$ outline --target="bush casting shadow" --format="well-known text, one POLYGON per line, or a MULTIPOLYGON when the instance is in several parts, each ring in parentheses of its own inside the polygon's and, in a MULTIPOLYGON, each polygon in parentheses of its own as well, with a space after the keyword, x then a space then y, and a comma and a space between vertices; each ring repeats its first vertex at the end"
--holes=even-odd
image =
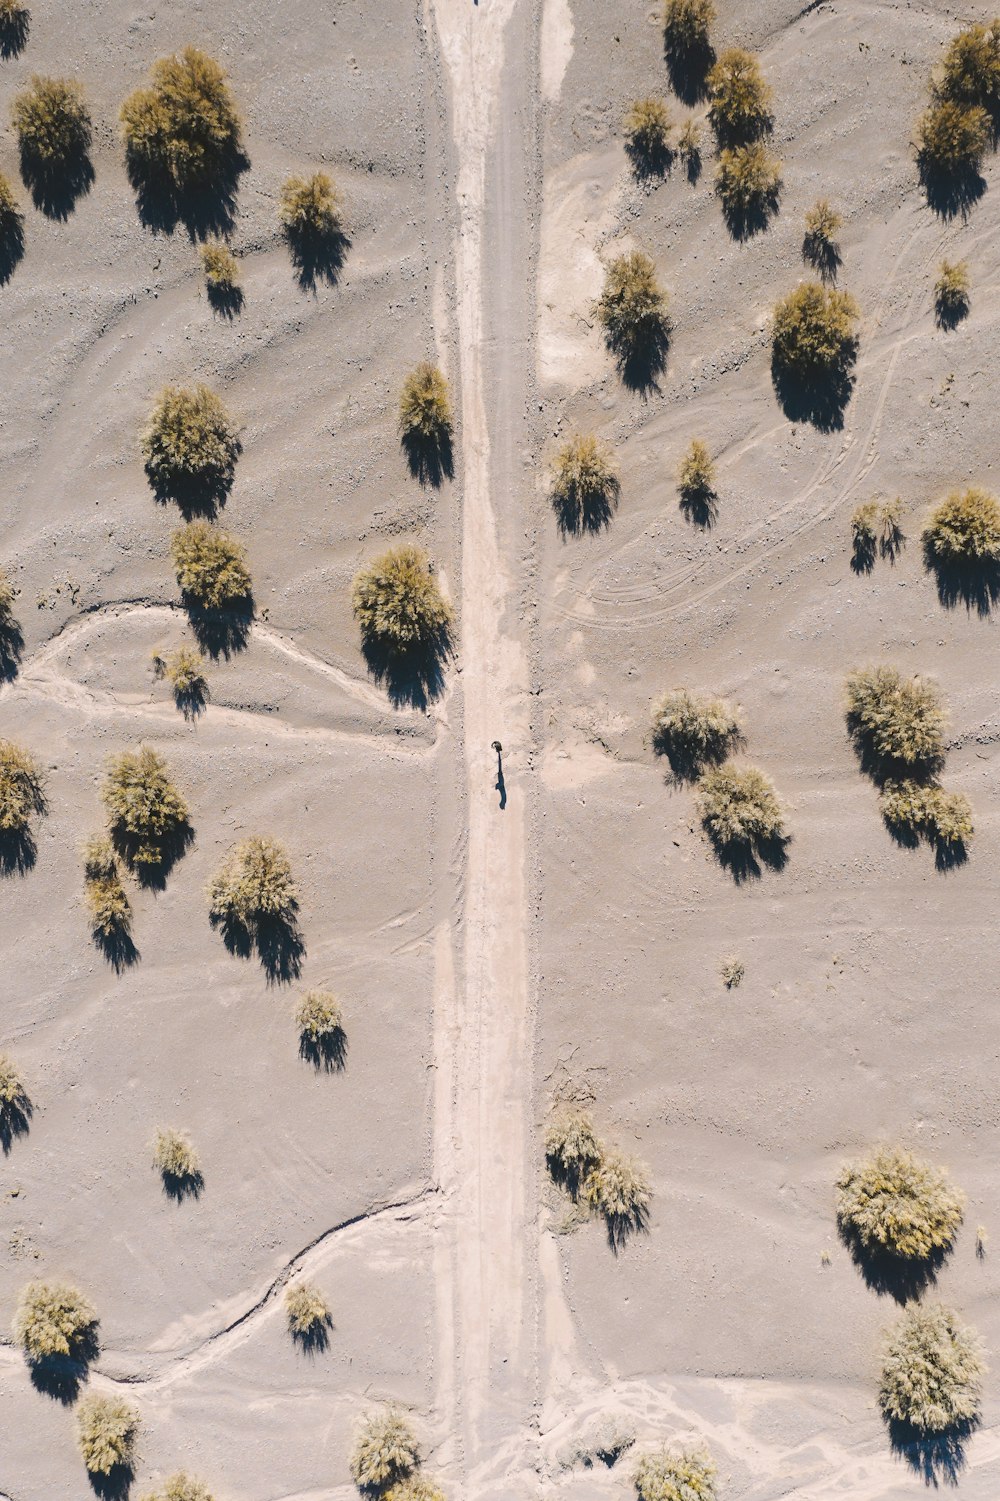
POLYGON ((721 765, 731 754, 744 748, 746 742, 743 733, 737 730, 722 743, 715 747, 696 750, 685 748, 666 735, 658 734, 654 730, 652 741, 653 752, 666 760, 670 769, 666 781, 679 787, 693 784, 708 767, 721 765))
POLYGON ((19 1097, 9 1101, 0 1101, 0 1148, 5 1156, 9 1154, 16 1139, 28 1134, 33 1107, 29 1098, 23 1092, 19 1097))
POLYGON ((296 278, 302 291, 314 291, 321 281, 332 287, 338 283, 351 243, 350 237, 340 228, 320 232, 304 229, 285 227, 285 233, 296 278))
POLYGON ((669 174, 674 161, 675 151, 665 142, 656 142, 644 143, 638 140, 627 140, 625 147, 633 172, 637 180, 642 181, 661 179, 669 174))
POLYGON ((30 16, 27 9, 19 8, 0 13, 0 58, 8 60, 19 55, 27 43, 30 26, 30 16))
POLYGON ((792 422, 808 422, 822 432, 834 432, 843 429, 845 411, 853 392, 855 381, 852 358, 850 363, 825 374, 806 377, 790 370, 772 353, 771 373, 775 394, 785 416, 792 422))
POLYGON ((76 1354, 71 1356, 63 1355, 54 1355, 28 1362, 31 1382, 36 1391, 67 1406, 73 1405, 89 1376, 89 1366, 99 1356, 100 1348, 96 1323, 76 1343, 76 1354))
POLYGON ((707 835, 720 865, 729 872, 738 885, 761 878, 765 866, 775 873, 784 869, 788 861, 787 847, 791 841, 791 835, 783 835, 755 841, 735 840, 723 841, 714 837, 706 824, 707 835))
POLYGON ((375 634, 367 635, 362 640, 362 652, 368 669, 377 683, 384 687, 393 706, 425 709, 443 694, 445 686, 444 670, 453 652, 452 632, 445 625, 424 642, 405 648, 375 634))
POLYGON ((988 618, 1000 600, 1000 562, 987 558, 976 561, 960 562, 956 560, 942 560, 924 540, 924 567, 934 575, 939 601, 947 609, 963 604, 968 612, 974 611, 982 618, 988 618))
POLYGON ((10 279, 23 257, 25 248, 23 222, 19 212, 0 212, 0 285, 5 285, 10 279))
POLYGON ((311 1064, 317 1071, 329 1073, 342 1072, 346 1067, 348 1045, 346 1032, 342 1026, 337 1026, 332 1031, 315 1037, 304 1031, 300 1034, 299 1045, 299 1056, 311 1064))
POLYGON ((838 1233, 842 1243, 848 1251, 867 1288, 880 1296, 888 1296, 902 1306, 919 1297, 936 1282, 938 1272, 951 1252, 952 1246, 938 1248, 927 1258, 908 1258, 867 1249, 858 1235, 848 1224, 838 1224, 838 1233))
POLYGON ((616 475, 610 475, 600 487, 592 486, 582 487, 572 483, 553 491, 551 498, 560 534, 564 537, 597 534, 608 529, 619 501, 620 483, 616 475))
POLYGON ((0 682, 13 681, 19 671, 24 645, 24 637, 20 626, 16 620, 0 613, 0 682))
POLYGON ((107 932, 95 929, 93 933, 94 943, 118 975, 138 962, 142 958, 127 926, 121 926, 107 932))
POLYGON ((0 876, 7 876, 15 874, 24 875, 33 868, 37 857, 37 847, 31 829, 0 831, 0 876))
POLYGON ((649 1211, 647 1206, 637 1205, 630 1213, 615 1213, 605 1212, 601 1215, 604 1220, 609 1245, 616 1257, 634 1235, 649 1233, 649 1211))
POLYGON ((223 472, 208 474, 194 474, 168 466, 160 459, 156 466, 148 461, 143 468, 155 499, 163 505, 174 501, 186 522, 199 518, 214 519, 229 497, 235 477, 236 462, 242 450, 241 444, 235 440, 232 465, 223 472))
POLYGON ((918 157, 918 172, 928 205, 938 216, 947 221, 951 220, 960 215, 964 221, 971 210, 983 195, 987 185, 985 179, 977 168, 972 166, 946 171, 936 167, 922 152, 918 157))
POLYGON ((178 1204, 182 1203, 188 1198, 198 1201, 204 1189, 204 1176, 198 1168, 184 1173, 175 1173, 161 1169, 161 1179, 164 1190, 168 1197, 178 1204))
POLYGON ((842 256, 838 245, 830 239, 807 232, 804 238, 802 248, 802 257, 820 276, 824 282, 835 282, 842 263, 842 256))
POLYGON ((966 1440, 981 1426, 981 1420, 977 1418, 957 1423, 943 1433, 931 1434, 896 1419, 889 1419, 886 1425, 893 1454, 905 1461, 912 1471, 923 1479, 926 1486, 938 1489, 942 1484, 952 1487, 957 1486, 967 1463, 965 1451, 966 1440))
POLYGON ((295 915, 298 903, 291 903, 292 910, 287 918, 263 917, 249 924, 232 915, 210 914, 211 925, 220 931, 227 950, 236 957, 248 959, 256 952, 270 984, 287 983, 300 977, 305 946, 295 915))
POLYGON ((74 210, 78 199, 88 193, 95 180, 95 176, 88 147, 82 146, 56 164, 42 162, 31 149, 23 145, 20 149, 20 163, 22 180, 30 193, 35 207, 49 218, 61 221, 67 220, 74 210))
POLYGON ((180 223, 192 242, 228 237, 234 227, 240 178, 250 167, 250 160, 243 150, 237 147, 213 158, 212 176, 181 186, 166 169, 126 147, 126 159, 129 182, 136 196, 137 211, 142 225, 153 232, 172 234, 180 223))
POLYGON ((186 820, 169 832, 159 837, 161 855, 155 862, 147 860, 139 861, 136 857, 138 850, 145 845, 145 836, 131 833, 120 825, 115 825, 108 833, 115 851, 142 888, 152 890, 162 890, 171 871, 179 859, 183 856, 194 842, 194 829, 186 820))
POLYGON ((713 486, 690 486, 681 493, 679 500, 679 507, 688 522, 703 529, 711 529, 718 517, 718 495, 713 486))
POLYGON ((134 1479, 134 1468, 130 1465, 115 1465, 107 1474, 88 1472, 88 1479, 95 1494, 103 1501, 122 1501, 127 1498, 134 1479))
POLYGON ((434 437, 410 430, 404 433, 401 442, 411 474, 418 482, 438 488, 446 478, 450 480, 454 477, 453 447, 450 435, 444 434, 434 437))
POLYGON ((252 597, 248 597, 240 606, 224 610, 206 610, 197 605, 189 596, 185 596, 184 602, 192 632, 201 651, 213 661, 217 661, 220 657, 228 660, 232 655, 245 649, 248 643, 255 615, 255 607, 252 597))
POLYGON ((313 1356, 327 1352, 330 1341, 330 1333, 333 1327, 332 1319, 328 1313, 325 1318, 314 1320, 307 1329, 301 1330, 294 1328, 291 1330, 293 1343, 306 1355, 313 1356))
POLYGON ((728 231, 733 239, 741 244, 767 229, 778 212, 780 204, 780 184, 772 189, 754 196, 745 203, 723 203, 723 215, 728 231))
POLYGON ((231 322, 242 312, 245 301, 244 293, 240 285, 214 285, 208 282, 206 289, 208 301, 214 312, 231 322))
POLYGON ((618 336, 606 334, 606 345, 615 358, 621 379, 629 390, 646 395, 659 389, 658 378, 665 371, 670 339, 670 327, 666 317, 650 321, 634 333, 618 336))

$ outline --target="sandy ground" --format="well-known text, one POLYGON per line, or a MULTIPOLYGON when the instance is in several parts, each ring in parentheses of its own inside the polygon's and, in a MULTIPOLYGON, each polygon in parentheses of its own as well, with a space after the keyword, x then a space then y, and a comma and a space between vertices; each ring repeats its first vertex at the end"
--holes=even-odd
MULTIPOLYGON (((644 1443, 693 1436, 710 1444, 731 1501, 916 1496, 925 1480, 891 1450, 874 1404, 877 1338, 894 1305, 867 1289, 835 1236, 831 1184, 841 1160, 882 1136, 902 1137, 946 1162, 969 1197, 966 1227, 938 1282, 996 1350, 1000 1342, 995 1256, 975 1257, 974 1226, 994 1231, 997 1042, 992 1020, 998 861, 997 620, 940 605, 915 539, 924 507, 954 482, 992 482, 997 214, 992 187, 967 220, 942 224, 921 200, 908 142, 931 65, 959 20, 944 4, 725 3, 717 39, 756 48, 776 92, 775 146, 785 165, 781 210, 768 233, 739 245, 726 234, 706 171, 639 186, 623 154, 619 121, 632 96, 668 89, 654 7, 612 8, 594 0, 386 0, 376 19, 362 4, 178 4, 151 14, 73 0, 57 13, 39 4, 24 55, 0 65, 0 113, 31 71, 77 73, 96 117, 95 185, 65 223, 28 210, 25 258, 5 288, 2 559, 16 580, 26 650, 18 679, 0 690, 0 732, 31 745, 48 769, 50 801, 33 870, 0 886, 6 990, 2 1043, 19 1061, 37 1106, 30 1133, 0 1163, 0 1301, 5 1325, 25 1279, 72 1278, 98 1305, 104 1346, 91 1386, 128 1392, 144 1415, 136 1493, 181 1464, 202 1475, 221 1501, 347 1501, 350 1432, 366 1404, 390 1397, 408 1407, 451 1497, 626 1496, 628 1467, 568 1468, 565 1455, 614 1414, 644 1443), (244 450, 223 521, 249 548, 259 614, 246 650, 212 666, 209 710, 187 724, 149 674, 149 653, 185 639, 166 553, 176 515, 151 499, 136 451, 137 428, 164 380, 209 379, 241 419, 244 450), (245 114, 248 155, 234 234, 248 300, 232 324, 207 307, 190 241, 141 229, 114 136, 115 109, 154 57, 194 39, 226 63, 245 114), (881 655, 941 680, 953 717, 946 781, 971 797, 978 830, 968 865, 948 873, 890 841, 845 737, 839 696, 846 668, 881 655), (725 693, 744 707, 750 754, 776 781, 793 836, 787 868, 738 887, 705 850, 689 792, 668 786, 645 741, 651 701, 676 684, 725 693), (97 824, 103 758, 144 740, 165 753, 191 806, 197 839, 160 894, 136 895, 137 965, 116 976, 88 941, 78 849, 97 824), (864 311, 857 386, 841 432, 822 434, 784 419, 769 384, 766 324, 772 301, 799 278, 803 210, 822 192, 844 211, 841 279, 864 311), (399 537, 430 547, 459 613, 459 646, 443 695, 426 713, 394 707, 366 673, 349 611, 348 582, 361 559, 399 537), (656 1194, 648 1233, 613 1255, 597 1223, 566 1233, 541 1160, 539 1129, 554 1091, 588 1092, 601 1128, 648 1162, 656 1194), (207 922, 203 885, 232 841, 258 831, 285 841, 303 886, 304 973, 287 987, 227 953, 207 922), (592 323, 604 258, 626 244, 651 253, 672 296, 674 335, 660 387, 642 397, 623 387, 592 323), (283 176, 325 165, 344 188, 352 244, 337 286, 297 287, 274 217, 283 176), (544 462, 561 435, 582 426, 614 442, 622 468, 622 503, 604 534, 562 539, 544 496, 544 462), (394 406, 402 374, 419 358, 437 357, 456 386, 457 479, 428 491, 409 477, 396 443, 394 406), (296 1054, 293 1004, 310 984, 331 984, 343 997, 350 1051, 343 1074, 318 1076, 296 1054), (877 490, 906 497, 910 541, 897 562, 860 577, 849 570, 849 513, 877 490), (207 1184, 198 1203, 168 1203, 149 1167, 149 1139, 161 1123, 187 1127, 201 1151, 207 1184), (283 1326, 283 1286, 302 1273, 328 1291, 336 1324, 325 1356, 297 1354, 283 1326), (675 467, 693 435, 718 456, 718 522, 701 532, 677 508, 675 467), (974 311, 954 334, 933 327, 930 287, 942 254, 970 261, 974 311), (747 964, 741 988, 725 992, 717 967, 732 952, 747 964), (492 739, 503 741, 506 806, 499 807, 492 739)), ((0 1499, 90 1496, 68 1413, 33 1390, 18 1351, 0 1345, 0 1499)), ((992 1501, 1000 1488, 998 1411, 993 1380, 959 1480, 965 1496, 992 1501)), ((16 178, 16 147, 6 133, 0 167, 16 178)))

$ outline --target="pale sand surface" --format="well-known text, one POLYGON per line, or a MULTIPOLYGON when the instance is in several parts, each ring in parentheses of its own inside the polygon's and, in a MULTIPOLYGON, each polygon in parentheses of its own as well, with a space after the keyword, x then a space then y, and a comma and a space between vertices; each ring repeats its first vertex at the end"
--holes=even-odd
MULTIPOLYGON (((385 0, 381 6, 178 2, 153 12, 73 0, 57 13, 38 3, 25 53, 0 65, 0 114, 31 71, 78 74, 96 121, 95 185, 64 224, 27 210, 25 258, 5 288, 2 545, 27 643, 19 679, 0 690, 0 732, 34 748, 50 777, 35 869, 0 885, 6 1005, 0 1043, 18 1059, 37 1105, 31 1131, 0 1163, 0 1305, 4 1327, 29 1276, 69 1277, 98 1305, 104 1348, 91 1387, 130 1395, 144 1416, 135 1496, 181 1465, 205 1477, 219 1501, 347 1501, 350 1434, 362 1408, 389 1397, 408 1407, 449 1497, 627 1496, 629 1466, 566 1469, 564 1451, 609 1413, 634 1426, 640 1445, 674 1437, 709 1442, 727 1501, 915 1497, 925 1484, 891 1449, 875 1406, 878 1333, 895 1306, 868 1289, 835 1236, 831 1185, 842 1159, 881 1137, 901 1137, 947 1163, 969 1197, 966 1225, 937 1286, 1000 1349, 995 1256, 975 1257, 977 1223, 997 1237, 995 980, 1000 722, 996 620, 940 606, 917 539, 924 508, 955 482, 994 483, 997 174, 967 222, 941 223, 922 201, 908 144, 932 64, 961 19, 943 5, 721 2, 717 41, 754 47, 776 92, 775 148, 785 164, 781 210, 768 232, 739 246, 723 228, 706 131, 704 176, 638 187, 621 148, 620 117, 635 94, 668 89, 654 8, 579 0, 385 0), (186 639, 166 552, 177 513, 151 499, 135 437, 158 386, 198 377, 215 384, 241 421, 244 450, 222 522, 248 545, 259 615, 246 650, 210 667, 211 705, 188 725, 149 674, 149 655, 186 639), (115 110, 153 58, 193 39, 225 63, 245 114, 248 156, 234 232, 247 306, 232 324, 211 314, 189 239, 142 229, 115 139, 115 110), (929 851, 895 847, 845 737, 840 700, 844 669, 879 656, 939 678, 952 711, 946 782, 972 799, 977 834, 967 866, 939 874, 929 851), (724 693, 744 707, 750 756, 775 779, 793 836, 787 869, 737 887, 706 850, 689 791, 668 786, 646 743, 651 701, 677 684, 724 693), (190 805, 197 838, 160 893, 135 894, 138 964, 117 977, 88 940, 78 849, 99 823, 103 758, 145 740, 164 752, 190 805), (840 433, 790 424, 770 388, 766 325, 772 302, 801 276, 802 213, 823 193, 845 213, 841 278, 864 311, 857 386, 840 433), (459 612, 458 656, 429 712, 394 707, 366 671, 349 611, 349 582, 361 559, 400 538, 428 546, 459 612), (649 1163, 655 1194, 649 1230, 614 1256, 598 1223, 556 1234, 563 1209, 544 1179, 539 1130, 554 1090, 589 1092, 600 1128, 649 1163), (203 887, 231 843, 258 831, 284 840, 302 884, 303 977, 286 986, 229 953, 208 924, 203 887), (626 245, 650 252, 672 297, 674 332, 661 388, 644 398, 624 388, 593 324, 603 258, 626 245), (283 177, 325 165, 343 187, 352 242, 338 286, 297 287, 274 217, 283 177), (561 436, 582 426, 615 442, 622 470, 621 506, 600 537, 561 539, 544 495, 544 461, 561 436), (433 492, 409 477, 394 432, 399 381, 423 357, 439 359, 457 394, 456 480, 433 492), (343 997, 350 1050, 343 1073, 319 1076, 295 1053, 294 1002, 305 985, 329 985, 343 997), (906 497, 908 547, 865 578, 849 570, 849 513, 876 490, 906 497), (206 1169, 200 1201, 171 1204, 149 1166, 150 1137, 164 1123, 188 1128, 206 1169), (295 1275, 317 1280, 334 1308, 329 1351, 309 1358, 291 1347, 280 1299, 295 1275), (675 467, 693 435, 718 455, 720 516, 700 532, 677 509, 675 467), (930 284, 944 254, 971 263, 973 314, 954 334, 934 329, 930 284), (747 964, 742 987, 727 993, 717 967, 732 952, 747 964), (498 809, 491 739, 503 740, 508 806, 498 809)), ((73 1442, 71 1413, 33 1390, 19 1352, 0 1345, 0 1499, 92 1496, 73 1442)), ((991 1376, 959 1491, 981 1501, 1000 1492, 996 1386, 991 1376)), ((6 132, 0 168, 17 179, 16 144, 6 132)))

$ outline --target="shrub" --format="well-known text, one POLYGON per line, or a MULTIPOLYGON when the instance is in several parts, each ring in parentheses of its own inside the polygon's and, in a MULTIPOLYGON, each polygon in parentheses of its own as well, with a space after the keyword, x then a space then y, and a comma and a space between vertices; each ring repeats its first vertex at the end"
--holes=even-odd
POLYGON ((191 389, 166 386, 160 394, 141 439, 147 477, 158 499, 177 499, 183 508, 211 508, 229 492, 241 446, 235 425, 220 398, 202 382, 191 389))
POLYGON ((838 1223, 843 1233, 858 1242, 862 1250, 871 1255, 884 1254, 906 1260, 927 1260, 950 1246, 963 1217, 964 1196, 949 1184, 946 1173, 899 1147, 881 1147, 868 1159, 846 1165, 836 1180, 838 1223))
POLYGON ((174 533, 171 543, 171 553, 178 584, 188 607, 206 611, 246 610, 252 601, 252 584, 244 547, 227 533, 205 521, 200 520, 191 522, 174 533))
POLYGON ((918 676, 906 679, 893 666, 881 665, 855 670, 848 675, 846 686, 848 726, 859 747, 881 766, 901 766, 931 770, 943 760, 946 718, 936 685, 918 676))
POLYGON ((295 175, 286 180, 281 191, 279 214, 282 225, 288 238, 293 241, 311 240, 322 241, 338 234, 341 230, 340 197, 330 177, 322 171, 307 179, 295 175))
POLYGON ((453 610, 439 589, 428 555, 417 546, 407 544, 386 552, 356 574, 352 586, 352 606, 365 640, 396 653, 425 650, 446 639, 453 620, 453 610))
POLYGON ((158 59, 152 66, 149 85, 135 90, 124 102, 119 113, 132 178, 164 178, 182 193, 228 175, 240 150, 240 119, 223 69, 210 57, 194 47, 186 47, 181 54, 158 59))
POLYGON ((404 441, 416 441, 441 446, 450 442, 452 433, 452 414, 447 382, 439 369, 427 362, 423 362, 408 376, 403 385, 400 400, 400 432, 404 441))
POLYGON ((66 1285, 32 1281, 22 1290, 13 1325, 14 1336, 30 1363, 45 1362, 55 1357, 88 1358, 92 1350, 98 1321, 94 1307, 75 1289, 66 1285))
POLYGON ((687 53, 708 49, 710 45, 710 29, 716 18, 716 12, 713 0, 665 0, 663 22, 666 46, 672 51, 687 53))
POLYGON ((855 362, 857 351, 857 325, 860 314, 854 299, 847 293, 811 281, 801 284, 775 306, 772 322, 772 358, 777 371, 808 383, 833 378, 846 372, 855 362))
POLYGON ((363 1418, 350 1459, 350 1474, 360 1490, 378 1492, 406 1477, 420 1464, 420 1452, 416 1437, 408 1420, 398 1409, 388 1408, 381 1411, 369 1413, 363 1418))
POLYGON ((836 236, 843 223, 842 217, 825 198, 821 198, 805 214, 805 233, 802 250, 803 258, 817 269, 824 278, 834 276, 841 260, 836 236))
POLYGON ((903 843, 914 844, 922 837, 933 843, 946 863, 949 857, 961 856, 974 834, 971 806, 964 794, 947 792, 937 785, 906 780, 886 782, 880 797, 880 811, 890 829, 903 843))
POLYGON ((707 524, 711 519, 716 498, 715 481, 715 467, 708 448, 700 439, 693 439, 679 469, 678 486, 682 507, 703 524, 707 524))
POLYGON ((34 816, 45 811, 44 779, 41 770, 30 753, 10 740, 0 739, 0 835, 23 835, 27 831, 34 816))
POLYGON ((596 1134, 589 1114, 581 1109, 564 1107, 556 1112, 547 1123, 544 1140, 547 1165, 554 1179, 565 1186, 575 1198, 581 1185, 590 1173, 601 1161, 603 1148, 596 1134))
POLYGON ((18 137, 22 161, 29 174, 34 173, 43 178, 57 176, 73 171, 88 154, 92 136, 91 120, 80 85, 72 79, 57 79, 34 75, 29 86, 15 96, 12 107, 12 121, 18 137))
POLYGON ((288 1287, 285 1296, 285 1306, 290 1331, 293 1338, 308 1346, 321 1346, 325 1344, 326 1332, 332 1322, 331 1312, 325 1298, 315 1285, 301 1282, 288 1287))
POLYGON ((614 352, 626 354, 665 337, 668 326, 667 315, 668 299, 658 283, 654 263, 644 252, 636 251, 623 254, 612 260, 606 269, 603 291, 594 311, 614 352))
POLYGON ((620 484, 612 448, 592 434, 571 436, 558 450, 550 466, 550 495, 562 531, 575 534, 585 531, 597 531, 608 525, 620 492, 620 484))
POLYGON ((964 492, 954 491, 934 509, 921 532, 926 553, 932 561, 947 565, 1000 561, 1000 503, 988 492, 978 487, 971 487, 964 492))
POLYGON ((720 970, 721 977, 726 988, 731 990, 739 987, 745 975, 745 965, 741 959, 736 956, 730 956, 723 960, 720 970))
POLYGON ((882 1373, 879 1388, 879 1402, 885 1418, 928 1434, 938 1434, 974 1421, 978 1416, 985 1365, 979 1337, 959 1319, 957 1314, 940 1303, 910 1306, 885 1336, 882 1373))
POLYGON ((324 991, 314 990, 306 993, 297 1006, 295 1017, 300 1034, 300 1054, 318 1066, 324 1065, 331 1070, 343 1067, 346 1054, 346 1038, 343 1025, 343 1014, 340 1002, 331 994, 324 991))
POLYGON ((158 677, 165 677, 171 685, 176 705, 187 715, 199 712, 209 697, 209 686, 204 671, 204 659, 201 652, 182 646, 165 657, 155 654, 153 658, 154 670, 158 677))
POLYGON ((168 1186, 177 1187, 201 1183, 201 1175, 197 1153, 185 1135, 173 1129, 162 1129, 157 1132, 153 1150, 153 1165, 168 1186))
POLYGON ((444 1493, 438 1485, 419 1473, 409 1475, 398 1481, 382 1493, 382 1501, 445 1501, 444 1493))
POLYGON ((969 293, 970 283, 967 262, 954 263, 944 260, 940 264, 934 288, 935 318, 940 327, 952 328, 967 315, 970 306, 969 293))
POLYGON ((108 1397, 93 1393, 83 1397, 76 1408, 76 1425, 78 1445, 88 1473, 106 1476, 111 1475, 116 1469, 130 1470, 135 1457, 136 1438, 140 1424, 138 1411, 119 1398, 108 1397))
POLYGON ((652 727, 652 742, 655 753, 668 756, 676 775, 690 777, 699 772, 708 764, 721 762, 741 740, 741 723, 738 713, 724 700, 697 696, 686 689, 676 689, 664 696, 654 708, 652 727))
POLYGON ((19 0, 0 0, 0 55, 6 58, 17 55, 26 43, 29 29, 30 15, 28 7, 19 0))
POLYGON ((722 53, 708 74, 709 118, 720 145, 744 144, 764 134, 770 129, 772 93, 764 79, 756 56, 741 48, 729 48, 722 53))
POLYGON ((5 1154, 10 1151, 14 1138, 27 1133, 33 1107, 19 1070, 8 1055, 0 1053, 0 1148, 5 1154))
POLYGON ((5 571, 0 568, 0 622, 7 622, 13 613, 13 607, 16 596, 16 591, 14 585, 5 571))
POLYGON ((978 174, 981 163, 990 141, 990 119, 984 109, 944 100, 933 103, 922 115, 917 127, 917 152, 924 178, 960 178, 978 174))
POLYGON ((875 499, 861 504, 852 513, 851 526, 854 555, 854 566, 861 571, 869 571, 874 563, 876 548, 880 550, 883 557, 894 558, 900 550, 904 539, 901 526, 903 507, 901 499, 897 498, 880 501, 875 499))
POLYGON ((590 1171, 584 1181, 583 1190, 586 1201, 604 1219, 610 1241, 616 1246, 621 1245, 631 1232, 646 1228, 651 1193, 646 1169, 642 1163, 613 1147, 603 1151, 600 1160, 590 1171))
POLYGON ((200 246, 199 257, 208 287, 224 294, 231 294, 239 288, 239 275, 237 261, 229 247, 221 242, 216 241, 200 246))
POLYGON ((700 124, 690 117, 685 123, 678 138, 678 151, 685 164, 689 178, 693 181, 699 176, 701 168, 701 131, 700 124))
POLYGON ((698 786, 698 799, 703 823, 713 843, 720 849, 736 846, 759 847, 784 838, 782 812, 773 786, 767 777, 755 767, 739 768, 727 765, 709 769, 702 774, 698 786))
POLYGON ((662 98, 647 96, 634 101, 626 114, 623 124, 627 151, 637 169, 641 172, 655 173, 664 170, 671 158, 670 137, 671 121, 668 109, 662 98))
POLYGON ((973 25, 959 32, 949 44, 942 66, 942 75, 937 85, 938 97, 956 102, 980 106, 994 115, 1000 107, 1000 20, 995 20, 989 25, 973 25))
POLYGON ((764 145, 759 141, 721 150, 716 179, 716 189, 731 231, 741 237, 765 226, 768 218, 776 211, 781 187, 781 163, 769 153, 764 145))
POLYGON ((179 1472, 169 1477, 161 1489, 146 1495, 142 1501, 214 1501, 214 1497, 202 1483, 183 1472, 179 1472))
POLYGON ((188 825, 188 807, 170 779, 166 762, 152 747, 141 746, 137 753, 127 752, 111 759, 101 797, 108 814, 109 830, 116 847, 130 865, 154 868, 166 866, 183 845, 188 825))
POLYGON ((112 940, 129 932, 132 916, 131 906, 121 876, 118 858, 109 839, 94 836, 88 843, 84 852, 85 895, 94 934, 100 939, 112 940))
POLYGON ((271 838, 252 837, 243 841, 230 852, 208 888, 211 916, 217 922, 233 922, 252 933, 262 922, 292 923, 297 912, 298 894, 287 853, 271 838))
POLYGON ((717 1494, 714 1479, 717 1470, 705 1451, 682 1449, 676 1450, 665 1447, 657 1452, 645 1455, 639 1461, 634 1472, 633 1481, 639 1501, 715 1501, 717 1494))

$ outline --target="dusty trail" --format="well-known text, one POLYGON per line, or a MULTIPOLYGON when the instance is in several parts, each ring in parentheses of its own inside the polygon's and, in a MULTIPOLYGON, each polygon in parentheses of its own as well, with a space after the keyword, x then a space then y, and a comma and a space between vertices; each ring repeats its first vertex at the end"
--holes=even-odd
POLYGON ((503 71, 505 47, 519 0, 498 0, 477 9, 464 0, 433 0, 433 16, 448 77, 457 163, 458 232, 455 251, 462 410, 464 523, 463 540, 462 641, 467 830, 462 939, 454 978, 439 955, 437 1033, 440 1080, 435 1124, 438 1172, 453 1204, 451 1245, 439 1260, 442 1337, 446 1417, 458 1437, 465 1496, 526 1494, 531 1480, 530 1430, 534 1397, 534 1322, 532 1313, 533 1175, 529 1169, 531 996, 529 967, 525 787, 521 780, 528 753, 527 660, 511 605, 514 589, 498 530, 498 509, 515 490, 515 423, 522 408, 526 369, 528 271, 524 241, 524 101, 515 95, 531 86, 524 68, 503 71), (499 807, 494 739, 503 741, 507 805, 499 807))

